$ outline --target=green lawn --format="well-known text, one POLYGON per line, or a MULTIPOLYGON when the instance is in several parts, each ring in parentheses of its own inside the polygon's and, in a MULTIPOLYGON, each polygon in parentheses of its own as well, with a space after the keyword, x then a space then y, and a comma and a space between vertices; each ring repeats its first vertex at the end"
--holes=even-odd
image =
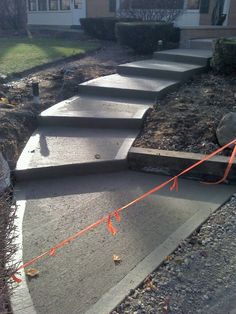
POLYGON ((40 38, 35 38, 31 39, 26 37, 12 37, 10 38, 0 38, 0 73, 7 75, 24 71, 43 64, 82 53, 95 49, 99 46, 94 43, 85 41, 73 40, 62 39, 40 38))

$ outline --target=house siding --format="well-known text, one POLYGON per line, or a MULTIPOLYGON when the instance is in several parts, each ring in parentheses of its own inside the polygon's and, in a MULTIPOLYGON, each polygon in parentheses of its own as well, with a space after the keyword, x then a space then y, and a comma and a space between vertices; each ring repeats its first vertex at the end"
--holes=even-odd
POLYGON ((109 0, 87 0, 87 17, 111 17, 115 16, 115 12, 109 12, 109 0))

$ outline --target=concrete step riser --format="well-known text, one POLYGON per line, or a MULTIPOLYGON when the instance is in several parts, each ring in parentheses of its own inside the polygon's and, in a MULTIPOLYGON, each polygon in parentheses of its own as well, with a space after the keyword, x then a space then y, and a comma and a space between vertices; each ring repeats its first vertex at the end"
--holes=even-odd
POLYGON ((68 176, 75 176, 106 173, 122 171, 128 168, 127 160, 118 160, 104 161, 91 163, 73 164, 57 166, 27 169, 25 170, 14 170, 14 176, 17 182, 35 180, 40 180, 56 178, 60 178, 68 176))
POLYGON ((168 92, 170 92, 176 89, 179 84, 180 83, 177 83, 163 89, 162 91, 158 92, 151 91, 137 90, 128 89, 112 88, 97 86, 80 85, 79 87, 79 91, 80 95, 107 96, 120 97, 118 98, 123 97, 129 99, 140 99, 154 102, 155 100, 163 97, 168 92))
POLYGON ((196 74, 200 73, 204 71, 204 69, 189 70, 189 71, 182 72, 163 70, 147 69, 143 68, 139 68, 124 66, 118 66, 118 73, 122 75, 130 75, 148 77, 158 78, 165 79, 170 79, 180 81, 185 81, 192 77, 196 74))
POLYGON ((40 117, 38 118, 38 122, 39 126, 60 126, 67 127, 90 128, 108 128, 125 129, 123 128, 130 129, 138 129, 142 127, 143 121, 142 119, 128 118, 124 119, 108 118, 110 119, 104 118, 85 118, 61 116, 62 117, 53 116, 49 116, 47 117, 40 117))
POLYGON ((204 66, 208 66, 209 60, 205 58, 200 57, 196 57, 180 55, 174 55, 162 53, 154 53, 154 58, 158 60, 176 62, 187 63, 191 64, 195 64, 204 66))
POLYGON ((213 44, 208 42, 201 42, 189 41, 188 47, 187 48, 193 49, 208 50, 213 50, 214 48, 213 49, 213 44))

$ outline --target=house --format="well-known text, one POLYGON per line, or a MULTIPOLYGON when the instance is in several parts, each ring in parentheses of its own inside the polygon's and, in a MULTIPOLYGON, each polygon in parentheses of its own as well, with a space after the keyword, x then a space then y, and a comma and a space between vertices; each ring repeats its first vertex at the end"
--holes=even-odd
MULTIPOLYGON (((80 25, 80 18, 89 17, 108 17, 115 16, 117 11, 121 8, 126 8, 128 3, 129 9, 138 10, 141 3, 144 10, 143 5, 159 2, 157 0, 28 0, 28 25, 49 25, 72 26, 76 26, 80 25)), ((236 26, 236 0, 160 0, 159 4, 171 3, 175 3, 181 11, 180 15, 176 19, 175 24, 180 27, 194 27, 210 25, 214 25, 229 27, 236 26)))
POLYGON ((30 25, 45 25, 68 26, 76 26, 80 25, 80 18, 89 17, 110 17, 115 16, 120 4, 120 0, 28 0, 28 11, 27 9, 28 23, 30 25))

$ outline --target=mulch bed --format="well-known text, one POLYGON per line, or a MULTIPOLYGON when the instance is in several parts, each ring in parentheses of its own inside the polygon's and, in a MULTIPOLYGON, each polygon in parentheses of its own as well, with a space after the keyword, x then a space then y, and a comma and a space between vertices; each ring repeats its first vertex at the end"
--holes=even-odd
POLYGON ((139 147, 175 151, 179 151, 208 154, 220 147, 216 137, 216 129, 223 116, 229 112, 236 111, 236 76, 231 76, 225 77, 211 73, 207 73, 197 77, 184 85, 176 92, 170 94, 158 103, 154 108, 149 110, 145 120, 144 128, 135 142, 134 146, 139 147))

